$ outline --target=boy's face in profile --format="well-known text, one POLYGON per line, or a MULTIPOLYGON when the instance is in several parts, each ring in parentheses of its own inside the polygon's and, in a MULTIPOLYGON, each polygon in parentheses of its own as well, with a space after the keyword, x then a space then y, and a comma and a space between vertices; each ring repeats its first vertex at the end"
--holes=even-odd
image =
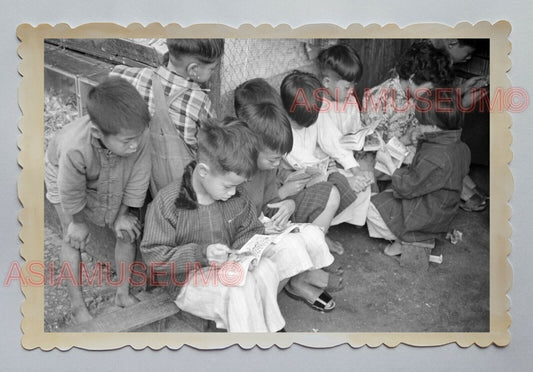
POLYGON ((473 47, 467 45, 463 45, 456 41, 449 44, 447 51, 450 58, 453 64, 464 63, 471 59, 473 54, 475 50, 473 47))
POLYGON ((202 178, 202 186, 210 197, 214 200, 226 201, 236 193, 236 187, 246 181, 246 178, 233 172, 218 172, 211 168, 206 166, 205 172, 202 178))
POLYGON ((352 94, 354 87, 354 82, 347 81, 339 78, 337 79, 329 77, 324 80, 324 86, 327 88, 330 95, 335 101, 340 102, 345 102, 349 95, 352 94))
POLYGON ((108 150, 117 155, 122 157, 126 157, 133 154, 137 151, 142 138, 146 130, 141 131, 129 129, 123 129, 117 134, 112 134, 104 135, 98 128, 97 133, 100 133, 96 135, 108 150))
POLYGON ((280 164, 283 154, 277 152, 266 148, 263 148, 258 155, 257 165, 259 170, 270 170, 277 169, 280 164))

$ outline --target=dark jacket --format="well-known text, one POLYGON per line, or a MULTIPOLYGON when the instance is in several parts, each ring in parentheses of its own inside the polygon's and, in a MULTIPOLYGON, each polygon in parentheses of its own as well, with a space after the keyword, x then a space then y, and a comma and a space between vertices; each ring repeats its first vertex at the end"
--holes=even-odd
POLYGON ((410 242, 428 240, 448 231, 459 206, 463 178, 468 174, 470 163, 470 152, 467 146, 460 140, 461 130, 426 133, 425 138, 419 141, 417 151, 411 165, 397 170, 392 177, 392 184, 393 192, 383 192, 373 197, 372 201, 390 230, 401 240, 410 242))

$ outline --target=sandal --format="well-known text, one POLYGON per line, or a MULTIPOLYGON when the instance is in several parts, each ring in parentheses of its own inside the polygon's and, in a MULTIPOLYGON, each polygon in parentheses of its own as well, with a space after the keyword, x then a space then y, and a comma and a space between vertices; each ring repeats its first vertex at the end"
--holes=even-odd
POLYGON ((460 208, 467 212, 479 212, 485 210, 487 206, 487 199, 479 194, 475 193, 471 198, 466 201, 461 201, 460 204, 460 208))
POLYGON ((332 298, 330 294, 325 291, 322 292, 314 302, 306 299, 289 290, 290 285, 286 285, 284 289, 288 296, 295 300, 302 301, 313 309, 322 312, 328 312, 332 310, 336 307, 336 304, 332 298))
POLYGON ((341 290, 344 289, 343 278, 344 277, 334 274, 329 273, 329 276, 328 281, 328 285, 323 289, 329 292, 336 292, 341 290))
POLYGON ((328 273, 337 275, 341 275, 345 272, 344 271, 341 264, 334 262, 332 264, 326 267, 325 267, 321 269, 328 273))
POLYGON ((384 250, 384 254, 388 256, 397 256, 402 254, 403 250, 401 242, 397 240, 392 243, 386 246, 384 250))

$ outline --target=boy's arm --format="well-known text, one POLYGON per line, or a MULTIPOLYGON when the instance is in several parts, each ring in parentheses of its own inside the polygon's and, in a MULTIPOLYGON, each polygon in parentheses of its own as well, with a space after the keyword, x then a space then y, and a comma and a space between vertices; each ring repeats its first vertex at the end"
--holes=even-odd
POLYGON ((146 130, 140 142, 138 152, 135 154, 136 158, 128 180, 125 186, 122 202, 126 206, 134 208, 139 208, 143 206, 149 185, 151 172, 150 143, 148 130, 146 130))
POLYGON ((199 123, 207 119, 215 116, 211 108, 211 102, 208 96, 202 92, 197 93, 193 91, 185 109, 183 109, 183 101, 179 99, 174 100, 171 105, 170 114, 173 122, 176 126, 184 141, 191 149, 196 150, 197 148, 197 135, 199 123))
POLYGON ((174 269, 176 273, 182 273, 192 269, 194 264, 198 263, 202 266, 207 266, 208 262, 206 256, 207 245, 181 241, 179 236, 186 232, 179 230, 184 228, 185 224, 178 226, 179 216, 170 199, 164 200, 159 193, 150 205, 149 205, 145 221, 144 234, 140 248, 142 255, 148 264, 159 263, 168 263, 175 266, 174 269))
POLYGON ((401 168, 395 171, 392 176, 392 185, 394 196, 398 198, 409 199, 415 198, 432 192, 442 188, 448 176, 443 172, 442 163, 430 158, 419 161, 415 166, 401 168))
POLYGON ((65 213, 70 216, 74 216, 80 212, 85 208, 87 201, 87 190, 86 163, 82 153, 77 150, 71 150, 64 153, 59 159, 57 182, 58 186, 61 205, 65 213))
POLYGON ((276 203, 282 200, 280 197, 279 192, 278 180, 275 172, 269 172, 268 177, 266 177, 265 182, 266 187, 265 188, 263 201, 262 206, 262 210, 265 215, 269 217, 269 213, 273 211, 266 206, 272 203, 276 203))
POLYGON ((236 217, 234 222, 237 226, 237 230, 232 243, 232 249, 239 249, 252 237, 257 234, 264 234, 264 227, 256 215, 255 208, 250 200, 242 194, 242 206, 239 210, 243 211, 236 217))
POLYGON ((340 141, 343 135, 334 123, 329 122, 327 116, 322 114, 318 118, 316 123, 318 132, 318 145, 324 152, 338 163, 346 170, 350 170, 359 166, 353 155, 352 151, 344 149, 340 141))

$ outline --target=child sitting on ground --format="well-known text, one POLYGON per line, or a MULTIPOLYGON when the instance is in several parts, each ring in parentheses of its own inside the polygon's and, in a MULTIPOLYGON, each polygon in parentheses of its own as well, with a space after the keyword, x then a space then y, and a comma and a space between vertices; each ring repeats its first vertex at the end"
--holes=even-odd
MULTIPOLYGON (((340 195, 340 205, 331 224, 338 224, 344 222, 360 226, 364 225, 370 192, 368 186, 371 181, 370 179, 358 179, 352 186, 345 176, 335 170, 331 171, 327 170, 330 160, 329 156, 322 151, 318 145, 318 132, 315 124, 321 110, 323 99, 322 94, 324 90, 317 77, 309 73, 298 71, 294 71, 283 79, 280 90, 284 109, 289 115, 294 140, 292 151, 285 156, 281 165, 285 172, 280 172, 282 181, 284 183, 292 172, 318 168, 323 179, 335 185, 340 195), (353 189, 365 189, 358 194, 353 189)), ((287 191, 288 196, 297 194, 307 186, 308 178, 295 183, 293 187, 287 191)), ((343 251, 341 246, 339 254, 343 251)))
MULTIPOLYGON (((294 213, 297 208, 295 200, 289 198, 282 200, 277 182, 277 169, 284 154, 290 152, 292 145, 292 133, 289 120, 280 104, 281 99, 277 92, 264 79, 254 79, 241 84, 235 91, 235 110, 239 118, 245 121, 259 139, 258 172, 250 181, 243 184, 243 189, 254 203, 258 214, 263 214, 271 219, 264 225, 274 233, 284 228, 290 220, 294 222, 314 222, 309 220, 310 216, 294 213)), ((278 266, 290 265, 296 267, 301 266, 301 262, 313 262, 311 266, 294 274, 285 288, 288 292, 301 299, 315 309, 322 311, 332 310, 335 305, 328 292, 336 291, 342 289, 342 277, 319 269, 331 264, 333 259, 324 240, 323 227, 308 225, 298 234, 291 234, 303 240, 301 245, 292 244, 287 255, 281 252, 276 255, 284 258, 285 262, 273 261, 278 266)), ((325 183, 322 185, 334 189, 332 185, 325 183)), ((316 219, 320 223, 323 218, 319 215, 316 219)), ((339 203, 336 203, 335 210, 331 210, 332 217, 339 203)), ((316 207, 326 209, 328 205, 316 207)))
POLYGON ((359 106, 354 93, 354 86, 361 77, 363 68, 360 58, 353 48, 346 45, 334 45, 320 52, 317 61, 322 84, 327 89, 327 95, 323 98, 324 102, 316 123, 318 134, 318 143, 321 149, 341 167, 340 172, 347 177, 354 176, 354 191, 360 192, 365 189, 369 179, 373 180, 373 165, 364 158, 360 160, 362 165, 355 159, 353 151, 346 149, 342 143, 343 137, 356 132, 362 127, 359 106))
POLYGON ((86 102, 88 114, 64 127, 49 144, 45 159, 45 179, 47 190, 46 197, 55 207, 60 219, 63 232, 63 239, 61 251, 63 262, 69 265, 78 283, 67 282, 73 315, 76 322, 84 322, 92 318, 83 300, 80 273, 81 252, 87 247, 90 233, 107 233, 102 230, 98 231, 96 225, 111 229, 116 237, 115 261, 120 280, 115 298, 115 304, 122 307, 131 305, 139 301, 129 293, 130 265, 135 257, 135 240, 140 234, 141 227, 137 218, 130 214, 130 208, 140 208, 143 204, 148 187, 150 174, 150 159, 147 127, 150 119, 147 105, 133 86, 123 79, 115 77, 108 79, 89 91, 86 102))
POLYGON ((392 176, 392 190, 385 191, 372 197, 368 215, 367 223, 370 236, 395 241, 384 250, 387 255, 401 255, 404 249, 402 242, 421 242, 435 238, 449 231, 450 225, 454 218, 459 206, 463 178, 468 174, 470 161, 470 150, 461 140, 461 131, 462 117, 454 101, 453 96, 437 99, 434 92, 428 95, 423 95, 416 105, 415 115, 419 123, 419 130, 422 135, 418 138, 417 150, 412 163, 395 171, 392 176))
POLYGON ((212 119, 203 123, 198 134, 197 160, 187 165, 181 183, 173 182, 158 193, 148 209, 141 250, 143 257, 147 263, 166 263, 171 275, 176 274, 180 291, 176 299, 177 306, 182 310, 215 322, 218 328, 224 328, 231 332, 269 332, 282 330, 285 323, 277 303, 277 293, 279 278, 275 265, 266 257, 262 257, 253 271, 249 272, 242 286, 226 286, 222 280, 202 282, 190 279, 199 275, 209 278, 212 269, 217 277, 224 266, 217 266, 227 261, 229 253, 240 248, 253 236, 264 232, 264 227, 258 219, 253 205, 246 196, 237 191, 237 186, 253 176, 257 169, 257 144, 255 136, 243 122, 228 117, 221 123, 212 119))
POLYGON ((157 69, 120 66, 116 66, 110 74, 125 78, 133 84, 148 104, 152 119, 150 126, 152 145, 152 173, 151 188, 152 196, 164 186, 174 180, 180 180, 184 167, 194 158, 197 147, 197 134, 199 123, 205 119, 215 116, 210 99, 201 85, 208 81, 219 64, 224 52, 224 39, 167 39, 167 44, 169 51, 168 64, 157 69))

